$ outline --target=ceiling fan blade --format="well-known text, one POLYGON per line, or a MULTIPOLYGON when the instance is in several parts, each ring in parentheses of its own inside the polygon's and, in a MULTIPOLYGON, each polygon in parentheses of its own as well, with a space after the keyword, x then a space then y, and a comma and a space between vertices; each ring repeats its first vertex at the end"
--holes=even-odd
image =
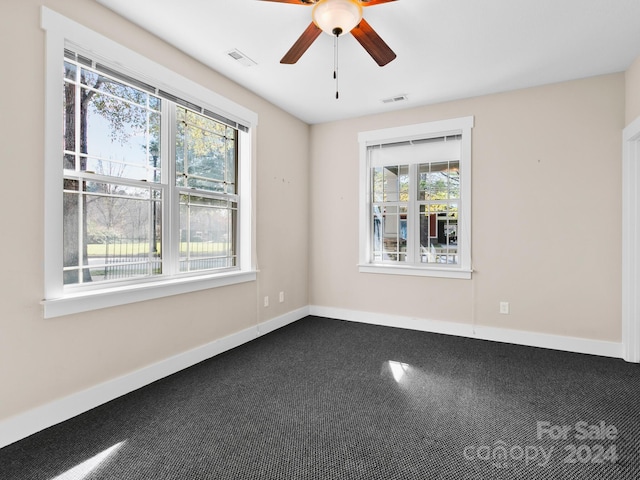
POLYGON ((372 6, 385 3, 391 2, 397 0, 361 0, 361 5, 364 7, 372 6))
POLYGON ((396 58, 396 54, 391 49, 363 18, 361 21, 351 32, 356 39, 372 57, 379 66, 384 66, 396 58))
MULTIPOLYGON (((315 3, 319 0, 261 0, 264 1, 268 1, 280 3, 294 4, 305 5, 311 5, 315 3)), ((381 0, 384 1, 395 1, 393 0, 381 0)))
POLYGON ((279 63, 288 64, 295 64, 320 34, 323 31, 312 22, 284 56, 279 63))

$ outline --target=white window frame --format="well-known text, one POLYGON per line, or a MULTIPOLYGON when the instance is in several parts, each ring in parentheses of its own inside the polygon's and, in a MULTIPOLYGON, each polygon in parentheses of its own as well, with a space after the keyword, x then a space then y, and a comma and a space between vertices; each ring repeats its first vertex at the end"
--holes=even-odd
POLYGON ((256 280, 255 253, 255 222, 253 215, 255 187, 252 182, 255 153, 254 149, 258 119, 257 114, 193 81, 43 6, 41 12, 41 26, 46 33, 44 123, 45 127, 44 164, 44 298, 42 302, 45 318, 49 318, 179 294, 256 280), (237 247, 239 260, 237 269, 220 272, 204 272, 197 274, 171 277, 83 291, 70 291, 63 286, 62 265, 63 237, 62 233, 63 219, 62 185, 63 171, 61 167, 63 121, 62 114, 64 48, 69 46, 102 61, 116 66, 120 72, 157 86, 247 127, 249 132, 239 131, 238 186, 239 201, 237 247))
MULTIPOLYGON (((406 275, 451 278, 470 279, 472 274, 471 251, 471 134, 474 123, 474 116, 463 117, 370 131, 360 132, 358 137, 359 143, 360 182, 359 189, 359 272, 364 273, 406 275), (459 232, 458 239, 459 263, 454 265, 424 264, 415 263, 404 265, 396 263, 390 264, 372 262, 371 247, 371 170, 367 148, 372 146, 423 139, 442 137, 451 135, 461 135, 460 178, 460 202, 458 224, 459 232)), ((415 196, 417 192, 415 185, 410 185, 414 199, 410 202, 418 204, 415 196)))

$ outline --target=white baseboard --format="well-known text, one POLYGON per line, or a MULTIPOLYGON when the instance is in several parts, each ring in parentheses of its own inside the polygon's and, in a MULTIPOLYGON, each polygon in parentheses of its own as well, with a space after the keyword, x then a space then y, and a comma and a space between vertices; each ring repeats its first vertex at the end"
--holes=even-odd
POLYGON ((623 347, 622 343, 603 341, 573 337, 515 330, 460 323, 432 320, 410 317, 319 306, 309 306, 309 314, 312 315, 344 320, 444 334, 529 346, 609 357, 623 358, 623 347))
POLYGON ((258 324, 258 328, 259 336, 263 335, 301 319, 309 315, 309 307, 305 306, 265 322, 258 324))
POLYGON ((295 321, 305 317, 309 314, 309 307, 304 307, 283 315, 185 352, 122 376, 25 412, 0 422, 0 448, 68 419, 165 377, 259 337, 295 321))

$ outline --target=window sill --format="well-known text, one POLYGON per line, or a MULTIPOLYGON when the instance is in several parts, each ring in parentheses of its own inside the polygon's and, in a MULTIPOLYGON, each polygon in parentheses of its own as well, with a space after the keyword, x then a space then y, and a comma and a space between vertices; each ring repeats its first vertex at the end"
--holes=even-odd
POLYGON ((471 279, 472 274, 472 270, 468 269, 439 267, 427 267, 405 266, 395 265, 373 264, 358 264, 360 274, 361 273, 386 274, 397 275, 431 277, 442 278, 471 279))
POLYGON ((44 318, 51 318, 148 300, 213 288, 237 284, 256 280, 256 271, 232 272, 201 277, 192 277, 159 281, 135 285, 122 286, 78 293, 55 299, 46 299, 41 302, 44 307, 44 318))

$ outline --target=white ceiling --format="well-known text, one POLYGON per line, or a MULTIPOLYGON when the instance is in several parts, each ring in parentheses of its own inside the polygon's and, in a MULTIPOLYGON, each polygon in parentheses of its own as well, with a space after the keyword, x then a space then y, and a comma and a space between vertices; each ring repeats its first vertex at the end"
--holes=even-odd
POLYGON ((640 55, 640 0, 401 0, 364 8, 364 18, 397 54, 396 60, 380 68, 351 35, 341 36, 339 43, 339 100, 335 99, 336 86, 333 77, 334 48, 332 35, 322 34, 295 65, 283 65, 278 62, 310 23, 312 7, 253 0, 96 0, 102 4, 175 46, 193 57, 308 123, 312 124, 585 77, 623 71, 640 55), (256 62, 256 66, 244 67, 226 53, 235 48, 256 62), (407 94, 407 101, 385 104, 382 99, 407 94))

